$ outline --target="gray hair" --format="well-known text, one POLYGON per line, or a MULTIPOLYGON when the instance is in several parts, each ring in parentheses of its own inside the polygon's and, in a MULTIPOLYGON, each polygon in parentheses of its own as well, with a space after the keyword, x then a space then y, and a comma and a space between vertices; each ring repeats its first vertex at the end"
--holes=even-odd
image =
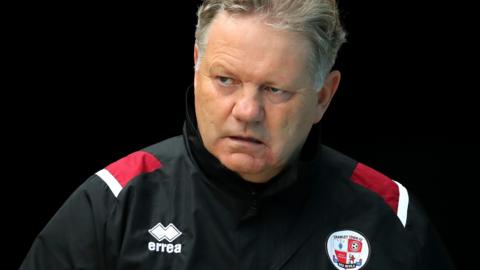
POLYGON ((326 77, 334 65, 337 54, 341 46, 346 40, 346 33, 341 25, 336 0, 204 0, 197 13, 198 19, 195 35, 196 39, 196 44, 199 49, 199 59, 195 68, 198 69, 198 64, 202 55, 205 51, 209 27, 217 14, 223 10, 231 14, 257 14, 264 17, 268 25, 278 29, 293 31, 298 32, 305 36, 311 44, 313 49, 311 54, 309 66, 316 89, 320 89, 326 77))

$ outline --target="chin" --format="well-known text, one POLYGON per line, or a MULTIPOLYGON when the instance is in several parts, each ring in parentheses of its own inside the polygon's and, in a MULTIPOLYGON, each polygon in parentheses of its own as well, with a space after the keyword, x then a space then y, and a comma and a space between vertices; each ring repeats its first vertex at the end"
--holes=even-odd
POLYGON ((248 181, 259 183, 266 182, 272 177, 267 177, 268 173, 268 167, 265 161, 258 160, 247 155, 243 154, 232 154, 226 157, 220 158, 220 162, 226 167, 232 171, 236 172, 243 178, 248 181))
POLYGON ((266 162, 260 158, 250 155, 242 153, 234 153, 232 154, 220 155, 220 162, 228 168, 233 171, 244 173, 259 173, 263 171, 267 166, 266 162))
POLYGON ((257 174, 262 172, 265 166, 263 166, 262 162, 255 159, 245 154, 232 154, 227 156, 220 159, 221 162, 229 169, 239 173, 257 174))

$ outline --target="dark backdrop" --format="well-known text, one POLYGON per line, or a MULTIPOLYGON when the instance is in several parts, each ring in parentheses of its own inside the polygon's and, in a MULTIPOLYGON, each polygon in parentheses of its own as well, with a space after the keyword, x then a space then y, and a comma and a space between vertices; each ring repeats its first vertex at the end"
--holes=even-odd
MULTIPOLYGON (((9 98, 4 99, 5 149, 11 149, 5 168, 9 174, 4 198, 13 195, 15 200, 4 203, 10 226, 8 231, 16 232, 11 245, 15 247, 13 259, 14 267, 18 267, 35 237, 65 200, 85 179, 106 165, 131 152, 180 133, 184 116, 183 92, 192 82, 195 11, 199 1, 175 1, 175 5, 162 2, 161 6, 146 6, 131 3, 106 5, 60 4, 20 7, 11 22, 12 36, 8 41, 12 46, 12 61, 9 65, 9 98)), ((472 219, 474 211, 474 185, 478 177, 475 170, 479 160, 476 127, 478 123, 474 85, 467 83, 466 78, 476 76, 467 67, 473 60, 467 27, 473 18, 467 15, 465 7, 425 1, 339 1, 349 41, 342 49, 336 66, 343 74, 341 86, 323 121, 323 139, 325 143, 381 171, 402 183, 418 197, 459 265, 469 265, 467 254, 476 240, 467 230, 479 227, 472 219)))

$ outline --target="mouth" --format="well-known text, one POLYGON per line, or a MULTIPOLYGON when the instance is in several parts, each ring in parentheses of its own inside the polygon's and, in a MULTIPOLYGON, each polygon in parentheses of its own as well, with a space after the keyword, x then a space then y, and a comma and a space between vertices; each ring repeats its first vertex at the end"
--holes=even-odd
POLYGON ((252 143, 257 144, 263 144, 263 142, 257 139, 252 137, 236 136, 229 136, 229 138, 235 140, 239 141, 252 143))

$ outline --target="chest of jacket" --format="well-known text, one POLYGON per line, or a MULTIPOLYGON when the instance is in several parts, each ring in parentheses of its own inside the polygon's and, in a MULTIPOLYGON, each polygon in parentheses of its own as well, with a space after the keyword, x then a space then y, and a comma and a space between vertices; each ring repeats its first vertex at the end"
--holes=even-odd
POLYGON ((294 186, 273 196, 263 197, 254 193, 236 197, 209 184, 201 173, 193 167, 187 170, 146 175, 146 179, 138 180, 127 188, 119 199, 119 204, 113 211, 108 227, 107 241, 111 247, 108 252, 112 269, 302 269, 336 269, 335 265, 357 270, 368 263, 367 269, 409 269, 414 260, 413 251, 409 249, 411 239, 383 203, 358 198, 354 191, 340 185, 335 187, 321 184, 322 179, 307 179, 303 184, 294 186), (362 246, 363 253, 350 249, 348 237, 355 237, 356 233, 364 237, 356 244, 362 246), (328 240, 337 232, 345 232, 343 241, 328 240), (343 254, 341 242, 346 248, 343 254), (333 245, 329 253, 328 245, 333 245))

